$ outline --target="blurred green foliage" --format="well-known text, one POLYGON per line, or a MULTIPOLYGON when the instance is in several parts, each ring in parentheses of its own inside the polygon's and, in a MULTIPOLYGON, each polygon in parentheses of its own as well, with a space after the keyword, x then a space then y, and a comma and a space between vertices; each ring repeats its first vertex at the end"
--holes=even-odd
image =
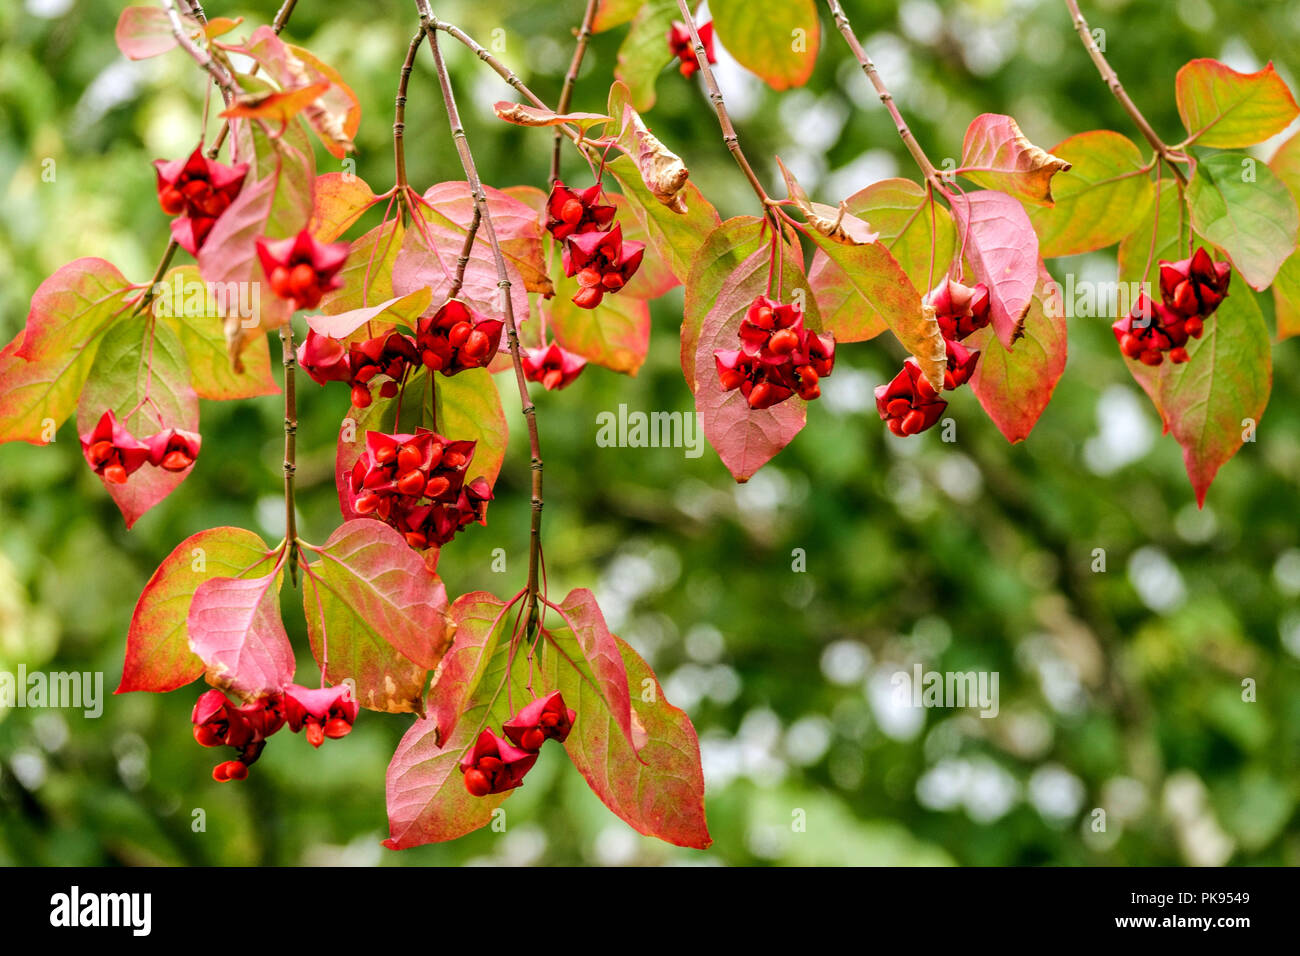
MULTIPOLYGON (((1073 319, 1068 368, 1051 405, 1026 444, 1008 447, 967 390, 951 403, 958 441, 891 439, 869 400, 900 356, 883 342, 845 348, 804 433, 748 486, 735 487, 711 451, 597 448, 595 416, 606 409, 685 410, 692 404, 677 363, 680 289, 656 304, 650 359, 635 380, 590 368, 569 391, 537 397, 546 471, 545 543, 551 595, 593 586, 614 628, 652 660, 671 698, 691 711, 703 741, 714 849, 698 854, 638 837, 604 809, 558 752, 548 754, 507 807, 508 830, 397 854, 385 851, 384 767, 409 718, 364 714, 352 736, 314 752, 301 737, 279 736, 242 786, 213 783, 214 754, 192 742, 188 714, 197 690, 109 698, 98 720, 67 710, 0 712, 0 863, 766 863, 1163 864, 1190 862, 1300 864, 1300 627, 1296 484, 1300 471, 1300 359, 1295 341, 1278 345, 1273 398, 1256 440, 1227 465, 1198 512, 1174 444, 1118 359, 1107 321, 1073 319), (893 707, 890 676, 917 663, 937 671, 998 671, 1000 715, 893 707)), ((0 333, 8 340, 22 326, 30 293, 47 274, 75 256, 105 256, 138 281, 149 276, 168 237, 148 160, 187 154, 197 136, 204 84, 181 54, 130 64, 111 41, 119 5, 81 0, 29 0, 0 8, 0 333)), ((281 536, 279 398, 203 405, 204 456, 188 482, 130 532, 81 458, 71 422, 50 447, 0 446, 0 668, 99 671, 115 687, 134 601, 153 569, 185 535, 226 523, 281 536)), ((1023 0, 862 0, 845 6, 931 157, 957 156, 966 124, 978 112, 1010 112, 1040 146, 1101 126, 1136 135, 1074 37, 1064 3, 1023 0)), ((830 202, 878 178, 913 173, 884 111, 825 19, 820 61, 808 88, 777 95, 721 66, 745 148, 772 185, 778 152, 817 198, 830 202)), ((1121 77, 1161 134, 1179 137, 1172 78, 1187 58, 1215 55, 1242 69, 1273 59, 1294 88, 1300 7, 1277 0, 1190 0, 1175 5, 1109 0, 1084 5, 1121 77)), ((286 34, 338 68, 364 103, 356 171, 380 190, 392 183, 390 120, 398 67, 416 21, 401 3, 362 8, 302 0, 286 34)), ((438 2, 436 11, 486 41, 550 103, 556 100, 582 3, 438 2)), ((527 536, 526 452, 516 403, 506 401, 515 435, 488 526, 465 532, 440 566, 451 594, 480 587, 511 594, 523 581, 527 536), (492 549, 506 549, 508 573, 491 573, 492 549)), ((448 42, 447 54, 484 179, 496 186, 545 183, 550 136, 495 122, 489 104, 512 93, 465 51, 448 42)), ((725 215, 755 212, 699 87, 666 70, 649 121, 725 215)), ((320 542, 339 521, 330 470, 347 391, 308 386, 301 397, 301 530, 320 542)), ((407 116, 408 158, 417 184, 460 178, 427 55, 419 57, 407 116)), ((601 109, 622 31, 595 37, 573 105, 601 109)), ((1114 252, 1052 264, 1057 277, 1111 278, 1114 252)), ((274 3, 208 4, 208 13, 269 22, 274 3)), ((297 594, 282 593, 291 638, 306 647, 297 594)))

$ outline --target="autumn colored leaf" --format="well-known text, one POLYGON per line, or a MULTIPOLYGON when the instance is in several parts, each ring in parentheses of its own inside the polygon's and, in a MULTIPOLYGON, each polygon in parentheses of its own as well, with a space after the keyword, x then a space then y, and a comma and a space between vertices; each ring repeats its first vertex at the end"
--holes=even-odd
POLYGON ((168 272, 151 304, 154 314, 177 334, 188 362, 191 384, 200 399, 227 400, 249 398, 279 393, 280 389, 272 375, 269 348, 265 336, 250 341, 241 354, 239 370, 235 368, 228 353, 223 327, 225 316, 244 308, 236 297, 242 290, 210 286, 202 280, 195 265, 176 267, 168 272))
POLYGON ((616 180, 632 211, 648 238, 648 253, 661 258, 680 282, 685 282, 690 272, 691 264, 705 237, 722 222, 718 213, 694 184, 687 181, 678 194, 684 201, 685 213, 676 212, 659 202, 646 187, 632 161, 627 156, 619 156, 607 164, 606 171, 616 180))
MULTIPOLYGON (((424 390, 434 388, 434 414, 429 416, 427 395, 425 403, 425 426, 444 435, 477 442, 467 478, 483 477, 494 486, 502 466, 508 443, 508 425, 496 382, 487 369, 466 369, 452 377, 425 373, 424 390)), ((419 378, 407 382, 412 396, 421 394, 419 378)))
MULTIPOLYGON (((806 424, 806 403, 796 396, 767 409, 753 410, 739 389, 724 391, 717 377, 714 351, 739 347, 739 325, 754 298, 766 293, 770 262, 766 247, 750 254, 725 278, 701 323, 695 358, 695 399, 705 435, 737 482, 745 482, 792 440, 806 424)), ((808 289, 808 281, 798 261, 786 259, 782 273, 782 287, 787 300, 795 289, 808 289)), ((820 328, 820 316, 812 295, 804 295, 805 323, 812 328, 820 328)))
POLYGON ((201 583, 195 592, 187 617, 187 627, 191 649, 204 662, 208 683, 246 699, 283 691, 293 680, 295 666, 294 655, 281 619, 278 594, 281 575, 277 570, 264 576, 252 578, 215 577, 201 583))
POLYGON ((204 663, 190 650, 187 619, 195 592, 201 583, 218 577, 233 578, 262 577, 271 572, 275 560, 263 540, 255 534, 239 528, 223 527, 198 532, 179 544, 152 575, 136 605, 127 638, 123 676, 115 694, 134 691, 169 692, 193 681, 204 673, 204 663))
MULTIPOLYGON (((77 411, 78 431, 83 434, 92 431, 106 410, 111 409, 134 436, 142 440, 171 427, 197 433, 199 429, 198 397, 190 384, 190 373, 180 340, 166 323, 139 321, 116 325, 103 336, 83 389, 77 411)), ((146 466, 133 473, 125 484, 103 483, 123 514, 127 528, 179 486, 195 464, 179 472, 146 466)))
POLYGON ((970 384, 982 407, 1009 442, 1016 443, 1026 439, 1044 411, 1065 368, 1067 357, 1067 321, 1059 287, 1040 262, 1038 284, 1025 320, 1023 337, 1010 352, 996 346, 991 326, 979 330, 962 342, 968 347, 980 349, 980 357, 970 384))
POLYGON ((55 430, 74 410, 104 334, 129 311, 128 301, 138 294, 112 265, 103 259, 79 259, 59 269, 39 286, 32 298, 26 326, 0 355, 0 442, 20 440, 40 445, 52 440, 55 430))
POLYGON ((763 79, 773 89, 778 91, 804 85, 811 76, 820 44, 820 23, 813 0, 714 0, 710 4, 716 37, 740 64, 763 79))
MULTIPOLYGON (((946 274, 956 250, 956 234, 951 215, 940 202, 928 203, 926 189, 912 180, 886 178, 846 198, 843 202, 845 210, 870 224, 885 247, 904 270, 918 291, 925 292, 934 287, 946 274)), ((818 254, 814 256, 813 271, 817 271, 818 254)))
POLYGON ((656 101, 656 83, 660 73, 673 58, 667 42, 667 35, 674 20, 681 18, 676 0, 644 0, 637 11, 630 17, 631 25, 619 48, 614 74, 617 79, 627 86, 632 107, 640 112, 649 111, 656 101))
POLYGON ((219 114, 223 119, 255 119, 278 124, 284 126, 299 115, 329 87, 329 82, 322 80, 306 86, 285 91, 272 91, 238 95, 236 102, 219 114))
MULTIPOLYGON (((1284 339, 1300 333, 1300 251, 1291 254, 1279 270, 1272 286, 1275 308, 1278 339, 1284 339)), ((1290 191, 1295 201, 1300 205, 1300 133, 1291 136, 1278 150, 1268 165, 1290 191)))
POLYGON ((840 244, 855 246, 873 243, 878 239, 878 233, 874 232, 868 223, 848 211, 843 202, 837 207, 811 201, 785 164, 777 156, 776 161, 786 183, 789 199, 803 215, 807 224, 819 235, 840 244))
POLYGON ((592 26, 593 32, 598 33, 620 26, 632 20, 645 4, 646 0, 598 0, 596 13, 592 26))
POLYGON ((316 178, 314 185, 314 201, 309 228, 315 238, 322 242, 335 242, 368 209, 378 201, 369 185, 357 175, 349 173, 327 172, 316 178))
POLYGON ((480 686, 492 660, 500 645, 508 609, 506 602, 487 592, 480 591, 462 595, 453 602, 448 612, 449 626, 455 637, 438 670, 435 682, 430 691, 428 716, 433 720, 436 742, 442 742, 455 732, 461 714, 469 705, 480 686))
POLYGON ((961 166, 956 172, 988 189, 1002 191, 1022 201, 1039 205, 1051 205, 1053 201, 1052 182, 1055 175, 1070 169, 1070 161, 1047 152, 1031 143, 1011 116, 987 113, 975 118, 968 127, 964 138, 961 166))
POLYGON ((363 708, 389 713, 422 712, 428 672, 436 667, 452 637, 446 619, 447 597, 443 584, 395 529, 374 519, 354 519, 342 524, 316 552, 320 560, 307 565, 307 578, 303 585, 304 611, 314 655, 332 684, 354 681, 354 695, 363 708))
POLYGON ((1256 73, 1241 73, 1216 60, 1203 58, 1190 61, 1179 70, 1176 80, 1176 97, 1179 114, 1189 134, 1188 143, 1217 148, 1240 148, 1261 142, 1283 131, 1300 113, 1300 108, 1285 83, 1277 74, 1271 62, 1256 73))
POLYGON ((1053 148, 1051 152, 1072 165, 1053 180, 1055 205, 1049 208, 1031 206, 1026 210, 1039 238, 1041 256, 1051 258, 1080 254, 1101 249, 1121 241, 1146 214, 1154 198, 1154 186, 1145 168, 1146 163, 1137 145, 1127 137, 1109 130, 1096 130, 1071 136, 1053 148))
POLYGON ((594 124, 608 122, 612 117, 603 114, 584 112, 571 112, 560 114, 539 107, 506 101, 497 101, 493 107, 496 116, 503 121, 526 127, 540 127, 555 126, 570 123, 586 128, 594 124))
MULTIPOLYGON (((178 45, 167 11, 159 6, 127 6, 120 14, 115 30, 115 41, 120 51, 129 59, 139 60, 153 57, 169 51, 178 45)), ((192 37, 203 35, 202 29, 193 18, 182 14, 181 21, 192 37)))
MULTIPOLYGON (((641 266, 626 285, 619 292, 617 296, 648 301, 655 300, 683 282, 673 272, 671 266, 661 256, 652 254, 644 257, 641 266)), ((649 232, 637 216, 631 203, 626 197, 616 192, 605 192, 605 200, 616 207, 616 219, 620 225, 624 240, 644 243, 649 250, 653 246, 649 232)))
POLYGON ((1016 199, 1004 193, 985 190, 954 196, 951 205, 960 240, 964 240, 965 259, 970 263, 976 281, 983 282, 989 289, 991 322, 1003 347, 1010 350, 1019 335, 1037 283, 1038 241, 1023 207, 1016 199))
POLYGON ((639 752, 630 747, 609 716, 601 713, 584 715, 585 733, 578 739, 579 728, 576 724, 566 747, 574 764, 606 806, 638 832, 684 847, 707 849, 712 841, 705 821, 703 776, 698 739, 688 715, 668 702, 654 672, 631 646, 617 636, 613 637, 625 667, 632 694, 633 721, 644 741, 639 752))
MULTIPOLYGON (((343 313, 367 307, 370 303, 388 301, 398 297, 393 284, 394 267, 407 235, 399 219, 395 218, 372 228, 350 244, 348 257, 336 277, 343 283, 338 289, 328 294, 321 300, 320 311, 327 314, 343 313)), ((408 294, 420 291, 420 283, 414 283, 403 291, 408 294)))
POLYGON ((556 298, 540 306, 549 313, 548 328, 561 346, 591 362, 621 373, 636 375, 644 362, 648 351, 651 326, 650 308, 647 302, 631 296, 625 287, 615 295, 606 295, 596 309, 583 309, 573 304, 572 299, 579 289, 576 278, 558 278, 556 298))
POLYGON ((403 296, 391 298, 373 305, 347 311, 307 316, 307 323, 317 334, 336 339, 346 339, 363 326, 375 323, 387 326, 397 323, 414 330, 420 316, 429 308, 431 297, 429 288, 420 288, 403 296))
POLYGON ((1253 289, 1262 290, 1268 287, 1282 264, 1296 250, 1300 216, 1295 199, 1285 184, 1266 166, 1242 154, 1218 153, 1201 159, 1187 191, 1192 223, 1198 233, 1224 250, 1235 268, 1253 289))

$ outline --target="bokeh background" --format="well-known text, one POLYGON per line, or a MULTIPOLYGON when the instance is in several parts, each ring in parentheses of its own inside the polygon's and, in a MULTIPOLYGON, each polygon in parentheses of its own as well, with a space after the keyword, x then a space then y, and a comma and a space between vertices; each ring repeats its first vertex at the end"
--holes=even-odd
MULTIPOLYGON (((508 805, 508 829, 396 854, 385 850, 384 769, 409 717, 364 714, 351 737, 313 752, 302 737, 280 736, 242 786, 212 782, 213 753, 193 743, 188 716, 198 689, 110 698, 97 721, 73 711, 0 711, 0 863, 349 864, 555 863, 1294 864, 1300 861, 1300 567, 1296 499, 1300 462, 1300 344, 1277 346, 1274 393, 1255 441, 1227 465, 1198 511, 1173 442, 1119 360, 1107 321, 1072 320, 1069 364, 1053 402, 1026 444, 1009 447, 966 389, 951 402, 959 440, 893 440, 878 421, 870 395, 898 360, 882 343, 846 347, 800 438, 748 484, 736 487, 710 449, 694 460, 678 450, 597 448, 595 415, 604 410, 688 410, 691 402, 677 362, 681 290, 656 303, 650 359, 634 380, 591 367, 569 391, 537 397, 547 478, 545 539, 552 594, 593 586, 613 628, 653 662, 670 699, 690 712, 701 735, 714 848, 701 854, 638 837, 600 804, 558 751, 546 756, 508 805), (926 669, 998 671, 1000 716, 899 707, 889 676, 919 661, 926 669), (194 809, 206 811, 206 831, 192 832, 194 809), (806 812, 807 832, 792 832, 794 811, 806 812), (806 572, 792 571, 794 548, 806 553, 806 572), (1244 678, 1255 681, 1256 701, 1242 701, 1244 678)), ((22 327, 32 290, 74 256, 105 256, 138 281, 149 277, 168 238, 149 160, 187 154, 197 137, 203 82, 183 55, 130 63, 111 39, 119 5, 98 0, 16 0, 0 7, 0 330, 6 341, 22 327)), ((0 446, 0 669, 100 671, 116 687, 132 605, 153 569, 187 534, 226 523, 281 536, 279 398, 202 405, 205 453, 188 482, 130 531, 81 458, 72 422, 49 447, 0 446)), ((1040 146, 1101 126, 1136 135, 1076 40, 1063 2, 854 2, 846 9, 931 157, 957 156, 967 121, 982 111, 1011 113, 1040 146)), ((747 151, 775 190, 778 153, 817 198, 831 202, 882 177, 914 174, 887 118, 823 12, 822 56, 807 88, 774 95, 722 56, 720 76, 747 151)), ((1252 0, 1109 1, 1084 4, 1125 84, 1166 139, 1180 137, 1172 80, 1187 58, 1214 55, 1243 70, 1272 59, 1295 89, 1300 5, 1252 0)), ((344 5, 302 0, 286 34, 337 67, 364 102, 357 172, 381 190, 392 183, 390 124, 397 70, 416 21, 403 4, 344 5)), ((440 568, 452 594, 480 587, 511 594, 523 581, 527 533, 526 455, 516 402, 506 402, 516 432, 487 528, 472 527, 449 548, 440 568), (489 570, 496 547, 508 552, 507 574, 489 570)), ((504 38, 503 58, 553 103, 583 3, 474 1, 434 5, 480 38, 504 38)), ((699 87, 666 70, 649 121, 725 215, 754 212, 699 87)), ((493 185, 545 184, 549 136, 495 122, 489 105, 511 91, 451 42, 446 50, 484 178, 493 185)), ((347 391, 308 386, 301 399, 301 529, 322 541, 339 521, 329 470, 347 391)), ((408 159, 417 185, 460 178, 426 54, 419 57, 408 115, 408 159)), ((574 107, 602 109, 622 30, 594 39, 574 107)), ((1057 277, 1112 279, 1114 251, 1052 264, 1057 277)), ((207 13, 269 22, 274 2, 212 2, 207 13)), ((306 647, 297 595, 284 591, 289 634, 306 647)))

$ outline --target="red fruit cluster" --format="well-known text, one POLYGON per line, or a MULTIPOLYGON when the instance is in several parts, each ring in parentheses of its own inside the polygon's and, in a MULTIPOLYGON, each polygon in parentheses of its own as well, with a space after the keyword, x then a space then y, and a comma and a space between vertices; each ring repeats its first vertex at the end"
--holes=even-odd
POLYGON ((428 369, 450 376, 467 369, 487 366, 498 350, 504 324, 502 320, 487 318, 474 311, 459 299, 449 299, 434 315, 420 318, 414 342, 419 358, 428 369))
POLYGON ((740 389, 752 409, 766 409, 784 401, 796 394, 809 402, 821 396, 819 381, 833 371, 835 344, 832 336, 818 334, 804 327, 803 314, 792 305, 777 303, 760 294, 751 304, 739 328, 740 350, 716 350, 714 356, 720 382, 724 390, 740 389))
POLYGON ((298 364, 321 386, 331 381, 343 381, 351 387, 351 403, 358 408, 367 408, 372 402, 371 388, 373 380, 382 375, 388 378, 380 387, 381 397, 391 398, 396 395, 401 382, 410 368, 419 363, 418 353, 413 339, 409 336, 394 332, 349 345, 309 329, 307 336, 297 351, 298 364))
POLYGON ((548 390, 563 389, 572 383, 582 371, 587 363, 585 359, 560 347, 557 343, 552 342, 549 346, 522 350, 521 360, 525 376, 529 381, 539 382, 548 390))
POLYGON ((577 715, 574 710, 567 708, 559 691, 554 691, 545 697, 537 699, 522 709, 503 724, 504 739, 487 727, 482 730, 474 745, 463 757, 460 763, 467 791, 477 797, 510 791, 521 785, 526 774, 536 762, 541 746, 549 739, 563 743, 571 731, 577 715))
POLYGON ((171 472, 181 472, 192 466, 201 448, 201 437, 196 433, 174 428, 166 429, 142 440, 135 437, 116 417, 112 410, 106 410, 93 429, 80 436, 83 454, 93 471, 109 484, 124 484, 133 473, 147 463, 171 472))
POLYGON ((176 242, 192 255, 196 255, 217 220, 231 204, 241 190, 249 168, 248 164, 225 165, 205 157, 200 146, 185 160, 155 160, 158 199, 164 212, 175 217, 171 224, 171 233, 176 242))
POLYGON ((903 368, 890 383, 876 387, 875 394, 878 413, 895 435, 908 436, 921 432, 933 426, 938 421, 948 404, 923 375, 916 359, 910 358, 905 361, 903 368))
POLYGON ((365 451, 355 464, 346 484, 351 509, 359 515, 380 519, 402 533, 411 547, 419 549, 446 544, 459 531, 474 521, 486 525, 486 507, 492 496, 487 480, 481 477, 466 482, 466 473, 475 451, 475 441, 451 441, 427 429, 418 429, 415 434, 389 434, 367 431, 365 451))
MULTIPOLYGON (((693 49, 689 30, 685 22, 673 21, 667 35, 667 42, 672 56, 680 60, 679 70, 683 76, 689 78, 699 70, 698 60, 693 49)), ((714 24, 710 21, 697 26, 697 32, 700 40, 705 49, 706 59, 709 64, 717 64, 714 49, 714 24)))
POLYGON ((1162 303, 1156 304, 1144 292, 1127 315, 1113 324, 1112 328, 1124 356, 1152 367, 1162 364, 1166 354, 1175 365, 1189 361, 1186 345, 1190 338, 1200 338, 1204 331, 1204 319, 1213 314, 1227 294, 1232 268, 1227 261, 1215 262, 1202 246, 1189 258, 1175 262, 1160 260, 1159 267, 1162 303))
POLYGON ((961 341, 990 323, 990 301, 987 287, 982 283, 969 287, 950 279, 945 279, 927 295, 926 302, 934 308, 940 329, 946 340, 961 341))
POLYGON ((197 742, 206 747, 229 746, 236 750, 236 759, 221 762, 213 769, 213 778, 219 782, 246 779, 250 765, 260 757, 268 738, 287 724, 294 733, 306 728, 309 742, 319 748, 325 737, 340 738, 350 733, 360 708, 346 685, 314 690, 292 684, 283 694, 264 695, 244 705, 238 705, 214 688, 200 696, 192 712, 193 733, 197 742))
POLYGON ((580 288, 571 301, 582 308, 595 309, 607 293, 615 293, 622 289, 640 267, 644 254, 644 243, 623 239, 620 225, 614 223, 615 207, 599 203, 601 187, 599 182, 580 192, 573 191, 556 179, 547 202, 547 229, 565 244, 561 259, 567 276, 576 277, 580 288))
POLYGON ((344 281, 336 276, 346 261, 349 249, 346 243, 319 243, 305 227, 296 236, 279 240, 257 239, 255 244, 260 263, 273 292, 280 298, 293 301, 297 309, 315 309, 326 293, 340 287, 344 281))

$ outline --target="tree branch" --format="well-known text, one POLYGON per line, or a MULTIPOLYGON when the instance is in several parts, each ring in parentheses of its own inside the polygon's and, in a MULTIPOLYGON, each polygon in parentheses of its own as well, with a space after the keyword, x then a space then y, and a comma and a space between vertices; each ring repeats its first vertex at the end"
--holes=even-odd
POLYGON ((282 363, 284 371, 284 488, 286 523, 285 539, 288 550, 287 562, 292 584, 297 587, 297 559, 298 547, 296 522, 295 492, 297 411, 296 406, 296 371, 297 363, 293 340, 292 318, 279 330, 282 347, 282 363))
POLYGON ((404 226, 410 221, 406 194, 407 184, 406 163, 404 145, 405 111, 409 81, 418 49, 424 37, 424 30, 422 29, 413 36, 400 72, 399 84, 395 100, 395 117, 393 127, 393 136, 395 167, 395 179, 398 199, 404 226))
MULTIPOLYGON (((577 45, 564 81, 556 112, 562 114, 568 111, 571 101, 574 88, 592 31, 592 26, 598 6, 598 0, 587 0, 587 4, 582 22, 577 34, 577 45)), ((550 180, 553 184, 559 179, 562 141, 564 134, 561 128, 557 127, 555 131, 550 176, 550 180)))

